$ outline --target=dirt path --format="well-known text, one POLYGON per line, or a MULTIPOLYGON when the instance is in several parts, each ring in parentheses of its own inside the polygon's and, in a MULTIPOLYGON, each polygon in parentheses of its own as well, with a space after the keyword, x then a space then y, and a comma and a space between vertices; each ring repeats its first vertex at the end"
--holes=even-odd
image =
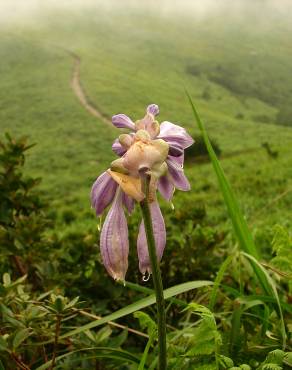
MULTIPOLYGON (((65 51, 72 57, 74 62, 72 75, 70 83, 73 92, 83 107, 93 116, 101 120, 108 125, 112 126, 111 120, 96 107, 94 103, 91 102, 82 85, 80 78, 80 68, 81 60, 79 56, 70 50, 65 51)), ((258 148, 252 148, 247 150, 243 150, 235 151, 229 153, 225 153, 220 156, 220 160, 228 158, 235 157, 240 155, 258 151, 262 148, 258 148)), ((209 163, 210 161, 208 155, 202 156, 196 158, 196 164, 202 164, 209 163)))
POLYGON ((72 57, 74 61, 73 71, 72 76, 70 83, 72 89, 75 95, 78 99, 82 106, 93 116, 101 120, 105 123, 112 126, 111 120, 104 114, 98 110, 98 108, 91 102, 82 85, 80 79, 80 68, 81 60, 79 56, 74 53, 70 51, 67 51, 72 57))

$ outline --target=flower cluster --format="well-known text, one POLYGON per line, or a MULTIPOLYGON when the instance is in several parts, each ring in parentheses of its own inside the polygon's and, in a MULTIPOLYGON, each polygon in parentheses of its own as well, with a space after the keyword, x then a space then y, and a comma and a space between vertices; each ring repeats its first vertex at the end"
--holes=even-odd
MULTIPOLYGON (((165 199, 170 201, 176 188, 183 191, 188 191, 191 187, 183 172, 184 150, 193 144, 193 139, 189 136, 184 128, 167 121, 160 123, 154 118, 160 113, 157 104, 151 104, 147 108, 145 117, 135 123, 127 116, 123 114, 118 114, 112 117, 112 122, 115 127, 131 130, 128 134, 121 134, 113 144, 112 149, 120 157, 112 162, 110 168, 99 176, 93 185, 91 192, 91 203, 98 217, 111 203, 111 207, 105 219, 101 233, 100 246, 103 263, 110 275, 116 280, 124 280, 127 271, 129 246, 128 237, 128 230, 124 207, 131 213, 134 208, 135 202, 141 202, 145 197, 142 187, 141 179, 146 175, 150 176, 149 204, 153 227, 157 258, 161 260, 166 241, 165 223, 158 204, 156 195, 157 189, 165 199)), ((142 274, 151 273, 151 269, 143 220, 140 225, 137 243, 137 247, 139 263, 139 268, 142 274)))

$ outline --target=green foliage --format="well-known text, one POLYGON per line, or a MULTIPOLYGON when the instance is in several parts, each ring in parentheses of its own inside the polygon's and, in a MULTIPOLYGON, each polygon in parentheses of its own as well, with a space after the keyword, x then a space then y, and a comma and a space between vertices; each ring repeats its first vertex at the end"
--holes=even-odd
POLYGON ((141 311, 137 311, 134 313, 134 317, 138 319, 140 327, 144 330, 147 329, 147 332, 149 336, 153 336, 157 330, 157 326, 155 322, 151 319, 149 315, 141 311))
MULTIPOLYGON (((259 254, 254 242, 253 238, 246 221, 242 213, 238 202, 218 160, 205 128, 201 120, 189 95, 188 95, 191 106, 200 131, 203 137, 211 159, 215 173, 216 173, 221 191, 233 225, 234 231, 240 246, 245 252, 250 253, 253 257, 258 258, 259 254)), ((256 264, 252 264, 253 269, 261 284, 264 291, 272 295, 274 294, 270 285, 265 275, 256 264)))
MULTIPOLYGON (((62 316, 61 337, 56 356, 57 367, 65 370, 98 368, 117 369, 156 368, 156 345, 125 329, 121 331, 110 324, 110 316, 136 302, 151 294, 151 281, 136 291, 116 284, 109 279, 101 263, 98 244, 99 232, 94 214, 90 209, 88 194, 93 181, 112 159, 111 144, 118 132, 89 114, 79 103, 70 88, 73 59, 67 48, 78 54, 81 61, 81 83, 91 101, 108 117, 115 113, 125 112, 135 120, 143 115, 145 105, 156 101, 160 106, 159 121, 168 120, 181 123, 193 134, 192 116, 184 97, 183 87, 185 83, 197 101, 212 138, 212 145, 217 144, 235 196, 239 193, 246 220, 251 224, 260 259, 278 291, 287 329, 291 328, 291 281, 290 240, 286 232, 291 226, 291 193, 289 187, 291 160, 291 131, 287 127, 291 122, 291 80, 290 65, 291 23, 279 16, 266 17, 266 7, 255 0, 256 18, 244 7, 240 17, 208 16, 202 21, 175 16, 165 15, 166 23, 159 16, 159 7, 130 11, 126 6, 110 12, 99 9, 100 17, 96 17, 96 11, 75 12, 73 5, 69 12, 58 11, 58 18, 53 12, 32 26, 18 25, 2 33, 0 46, 1 66, 0 112, 1 128, 18 135, 29 134, 32 141, 39 143, 30 153, 24 169, 24 148, 30 146, 12 138, 2 141, 1 156, 0 201, 0 272, 4 274, 1 295, 0 370, 20 368, 19 359, 32 368, 47 369, 51 366, 57 316, 62 316), (100 327, 82 330, 83 326, 99 320, 96 315, 105 317, 100 327), (6 161, 12 167, 15 178, 6 177, 6 161), (75 295, 86 301, 84 311, 74 300, 75 295), (283 231, 277 230, 273 245, 274 232, 271 227, 277 223, 283 225, 283 231), (26 272, 28 283, 14 280, 26 272), (257 20, 260 13, 269 21, 261 23, 257 20), (47 340, 44 354, 38 344, 47 340), (38 189, 37 175, 44 177, 38 189), (70 308, 64 309, 70 302, 75 304, 70 308), (76 335, 65 335, 81 329, 76 335)), ((168 330, 170 365, 174 369, 199 370, 236 368, 241 369, 284 368, 291 367, 291 352, 286 352, 281 363, 267 352, 280 347, 280 325, 274 296, 263 294, 247 258, 239 253, 211 167, 205 163, 199 165, 197 156, 196 165, 188 161, 185 169, 193 190, 187 194, 176 192, 174 200, 175 210, 162 203, 167 229, 167 246, 162 263, 165 288, 185 281, 217 278, 213 287, 205 285, 199 292, 190 290, 171 300, 168 307, 168 330), (179 312, 184 303, 193 301, 209 307, 222 341, 216 363, 214 354, 215 328, 202 313, 179 312), (189 350, 196 354, 185 356, 188 337, 199 340, 189 350)), ((142 281, 137 267, 136 246, 138 217, 133 217, 130 226, 130 266, 127 278, 137 283, 142 281)), ((206 151, 199 135, 196 144, 190 148, 190 157, 206 151)), ((136 328, 139 322, 129 315, 120 317, 119 324, 136 328)), ((144 306, 143 314, 153 318, 152 306, 144 306)), ((287 351, 292 349, 288 336, 287 351)))
POLYGON ((113 358, 110 362, 113 369, 118 363, 139 362, 136 357, 119 349, 127 337, 124 332, 112 338, 112 331, 107 325, 96 332, 87 331, 77 338, 63 341, 59 335, 67 332, 71 327, 79 324, 82 320, 80 312, 80 304, 77 296, 73 299, 49 292, 41 294, 30 291, 25 276, 14 281, 11 280, 10 275, 6 274, 0 287, 1 294, 0 303, 1 326, 0 347, 0 360, 6 370, 13 370, 18 366, 23 369, 30 368, 46 369, 50 367, 52 357, 54 352, 70 354, 70 358, 65 359, 61 356, 57 356, 56 361, 62 364, 62 369, 69 369, 73 366, 92 366, 97 363, 95 359, 113 358), (88 353, 94 352, 88 359, 88 353), (109 356, 112 351, 116 355, 109 356), (40 362, 45 365, 40 366, 40 362))
POLYGON ((292 363, 289 359, 290 356, 291 358, 291 352, 286 352, 277 349, 277 350, 272 351, 268 354, 266 358, 257 369, 260 370, 282 370, 287 368, 285 366, 291 367, 292 363))
MULTIPOLYGON (((195 143, 196 144, 194 144, 185 150, 185 157, 186 161, 188 161, 194 163, 198 161, 207 161, 208 159, 208 151, 205 144, 203 137, 200 135, 195 135, 193 136, 195 143)), ((221 150, 219 144, 214 139, 210 139, 210 141, 215 152, 217 156, 220 156, 222 151, 221 150)))
POLYGON ((208 308, 194 303, 190 303, 183 312, 187 312, 186 320, 182 321, 183 329, 175 331, 169 334, 169 348, 168 352, 169 364, 169 369, 193 369, 202 367, 205 368, 215 369, 217 364, 219 363, 219 350, 221 343, 221 336, 217 329, 214 316, 208 308))
POLYGON ((146 328, 149 337, 148 341, 145 347, 144 352, 139 365, 138 370, 143 370, 145 366, 147 359, 149 351, 154 341, 158 339, 157 326, 157 324, 151 319, 149 315, 145 313, 140 311, 136 311, 133 316, 138 319, 140 327, 145 330, 146 328))
POLYGON ((201 320, 198 326, 194 328, 193 333, 194 338, 193 343, 193 348, 187 351, 186 356, 201 355, 209 355, 214 353, 217 358, 218 354, 219 348, 222 342, 221 337, 217 329, 216 322, 215 318, 211 311, 206 307, 193 303, 188 305, 188 309, 193 313, 199 316, 201 320))
MULTIPOLYGON (((122 286, 114 286, 105 273, 104 269, 99 270, 100 262, 95 244, 94 230, 80 231, 73 230, 60 236, 45 233, 47 225, 40 231, 42 242, 55 246, 49 251, 45 248, 37 258, 41 260, 49 255, 55 264, 43 260, 43 269, 39 268, 40 276, 48 274, 41 283, 59 287, 59 291, 40 294, 35 297, 24 284, 25 276, 14 283, 8 273, 4 273, 2 290, 4 299, 1 303, 2 321, 6 328, 0 342, 3 353, 1 360, 5 365, 12 357, 14 362, 20 358, 25 363, 32 361, 32 348, 39 339, 47 345, 50 351, 54 351, 53 341, 56 336, 56 328, 60 327, 58 337, 58 351, 64 351, 65 355, 56 353, 55 359, 65 370, 77 363, 86 366, 94 361, 100 361, 110 368, 116 366, 122 361, 139 364, 139 370, 156 362, 155 338, 156 334, 156 325, 148 313, 137 311, 154 303, 155 299, 150 289, 141 287, 140 291, 151 295, 127 306, 128 297, 133 297, 130 290, 126 291, 122 286), (135 349, 142 354, 138 357, 120 349, 120 345, 131 343, 124 331, 117 335, 108 324, 113 320, 124 317, 132 312, 139 320, 142 330, 147 330, 149 339, 145 347, 140 345, 135 349), (87 296, 90 301, 96 278, 104 285, 99 292, 100 312, 106 312, 107 301, 116 312, 84 324, 78 306, 78 297, 69 299, 62 296, 60 291, 66 291, 87 296), (115 309, 115 299, 126 304, 120 311, 115 309), (73 330, 69 330, 63 324, 71 319, 73 330), (69 349, 66 344, 67 337, 76 344, 69 349), (97 331, 92 329, 102 325, 106 325, 97 331), (88 291, 83 288, 86 283, 88 291)), ((165 211, 169 243, 162 265, 164 276, 168 276, 168 285, 182 279, 187 280, 194 276, 209 276, 219 270, 210 298, 210 308, 223 306, 223 311, 216 314, 221 326, 219 330, 213 313, 203 305, 191 303, 184 312, 186 316, 184 321, 177 319, 178 312, 174 305, 186 305, 185 301, 173 299, 168 311, 176 324, 183 325, 182 329, 172 329, 168 334, 170 369, 208 369, 216 369, 237 364, 240 369, 248 369, 247 364, 240 364, 249 351, 249 347, 259 343, 267 347, 273 343, 273 339, 263 337, 266 332, 273 333, 270 338, 275 338, 279 336, 275 311, 270 310, 268 303, 261 296, 250 299, 242 294, 243 285, 247 291, 254 292, 249 280, 250 271, 238 253, 233 254, 220 266, 223 254, 217 246, 225 242, 225 235, 205 224, 206 211, 204 207, 191 205, 165 211), (246 277, 237 273, 238 267, 247 273, 246 277), (222 288, 222 284, 227 279, 232 286, 222 288), (220 259, 211 250, 220 252, 220 259), (224 357, 222 353, 228 354, 232 359, 224 357), (234 272, 230 266, 237 266, 234 272), (191 320, 194 316, 200 319, 191 320)), ((206 287, 211 283, 202 281, 182 284, 165 290, 166 299, 183 292, 188 300, 193 298, 191 290, 197 287, 206 287)), ((280 256, 285 256, 289 247, 289 236, 285 230, 278 228, 273 243, 274 251, 280 256)), ((269 357, 261 368, 271 366, 276 362, 269 357)), ((39 369, 46 369, 53 363, 48 358, 39 369)), ((137 228, 138 219, 134 217, 130 228, 137 228)), ((254 357, 261 360, 265 351, 255 353, 254 357)), ((17 168, 18 178, 23 179, 22 167, 17 168)), ((22 250, 22 259, 25 260, 30 250, 22 250)), ((26 213, 28 218, 33 211, 29 209, 26 213)), ((41 289, 42 285, 33 285, 35 289, 41 289)), ((44 354, 38 353, 39 363, 44 354)), ((11 195, 9 183, 6 192, 11 195)), ((29 269, 28 276, 33 276, 33 272, 29 269)), ((3 168, 6 168, 6 158, 3 162, 3 168)), ((44 207, 41 216, 45 219, 44 207)), ((254 263, 262 270, 257 261, 254 263)), ((208 289, 205 296, 209 298, 208 289)))
POLYGON ((290 294, 292 291, 292 284, 291 280, 292 276, 292 238, 288 231, 283 227, 278 224, 275 228, 275 232, 272 244, 273 252, 277 255, 271 259, 270 263, 278 269, 287 274, 282 277, 288 279, 288 281, 290 294))
POLYGON ((292 124, 292 110, 290 105, 281 105, 276 117, 276 122, 280 125, 287 126, 291 126, 292 124))
POLYGON ((0 242, 2 247, 0 272, 7 269, 14 270, 19 276, 28 273, 35 285, 40 284, 40 280, 45 277, 40 275, 40 271, 46 262, 42 260, 43 256, 48 255, 51 244, 43 235, 49 223, 43 212, 44 208, 44 203, 41 199, 39 193, 36 188, 40 182, 40 178, 35 178, 24 176, 23 172, 23 168, 25 161, 25 153, 32 145, 27 144, 27 138, 21 138, 17 140, 13 139, 10 135, 6 134, 6 141, 0 141, 0 242))

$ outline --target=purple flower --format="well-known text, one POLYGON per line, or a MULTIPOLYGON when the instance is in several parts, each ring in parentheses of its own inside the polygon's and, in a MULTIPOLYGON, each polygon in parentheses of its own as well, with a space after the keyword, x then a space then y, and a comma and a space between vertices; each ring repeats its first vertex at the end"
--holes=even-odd
MULTIPOLYGON (((113 124, 118 128, 126 128, 131 130, 130 134, 123 134, 113 143, 112 148, 119 158, 112 162, 110 169, 100 175, 93 185, 91 192, 91 203, 98 217, 111 204, 109 211, 105 219, 101 233, 100 244, 102 260, 109 274, 115 279, 124 280, 128 266, 128 257, 129 247, 127 222, 123 207, 127 209, 130 214, 133 210, 135 202, 141 202, 145 197, 141 184, 141 176, 148 174, 151 179, 150 184, 149 203, 156 246, 157 260, 161 261, 166 241, 165 223, 156 198, 157 189, 166 200, 171 200, 175 188, 184 191, 190 190, 190 185, 183 171, 184 150, 194 143, 193 139, 189 136, 184 128, 167 121, 160 123, 154 118, 159 114, 159 108, 156 104, 152 104, 147 107, 145 117, 134 123, 126 114, 118 114, 112 117, 113 124)), ((139 230, 137 245, 140 271, 144 274, 151 273, 151 268, 144 225, 142 220, 139 230)))
MULTIPOLYGON (((190 185, 183 172, 184 154, 184 150, 193 144, 194 141, 184 128, 167 121, 163 121, 160 125, 159 131, 156 136, 156 138, 164 140, 169 146, 168 156, 166 162, 168 169, 168 175, 161 176, 158 181, 158 189, 162 196, 167 200, 171 200, 175 188, 184 191, 190 190, 190 185)), ((152 104, 147 107, 145 116, 142 120, 138 121, 137 120, 139 128, 144 125, 145 130, 152 133, 152 128, 151 124, 155 123, 155 116, 159 114, 159 108, 156 104, 152 104)), ((117 139, 113 144, 112 149, 118 156, 122 156, 125 154, 126 150, 117 139)), ((131 130, 133 127, 133 122, 130 118, 123 114, 121 115, 113 116, 113 124, 117 127, 121 127, 116 124, 116 116, 122 116, 125 121, 132 123, 131 130)), ((134 129, 137 130, 137 124, 136 122, 134 129)))
MULTIPOLYGON (((160 261, 162 257, 166 242, 166 233, 164 220, 160 209, 157 201, 153 201, 150 205, 150 210, 152 221, 154 236, 156 247, 156 252, 158 260, 160 261)), ((145 231, 143 219, 140 225, 137 243, 137 247, 139 263, 139 268, 142 274, 151 273, 151 268, 145 231)))
POLYGON ((128 254, 129 248, 127 223, 123 208, 123 204, 127 209, 130 214, 134 207, 134 200, 124 193, 108 172, 105 172, 100 175, 92 186, 91 195, 91 203, 93 208, 95 208, 97 215, 101 215, 107 206, 112 202, 112 205, 105 219, 102 230, 100 240, 100 246, 103 263, 110 275, 115 279, 124 280, 128 265, 128 254))

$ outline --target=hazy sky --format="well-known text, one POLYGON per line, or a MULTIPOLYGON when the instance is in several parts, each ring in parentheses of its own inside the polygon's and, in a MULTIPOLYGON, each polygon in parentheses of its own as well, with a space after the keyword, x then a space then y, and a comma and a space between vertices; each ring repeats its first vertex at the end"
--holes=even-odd
POLYGON ((77 11, 91 7, 102 8, 106 11, 118 11, 120 7, 132 9, 140 9, 144 12, 154 12, 162 16, 180 16, 184 14, 189 16, 198 17, 204 17, 215 13, 239 15, 244 14, 256 8, 256 14, 266 16, 270 11, 270 15, 276 13, 280 16, 292 15, 292 0, 0 0, 0 23, 2 26, 9 25, 13 25, 14 22, 25 23, 45 17, 48 12, 52 10, 61 11, 77 11))

